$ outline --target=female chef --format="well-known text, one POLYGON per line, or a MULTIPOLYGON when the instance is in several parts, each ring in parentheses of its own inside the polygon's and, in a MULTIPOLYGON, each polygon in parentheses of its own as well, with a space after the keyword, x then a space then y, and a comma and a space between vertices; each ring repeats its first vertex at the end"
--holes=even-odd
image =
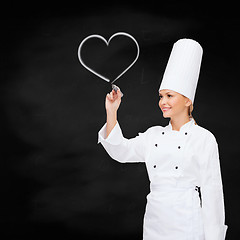
POLYGON ((130 162, 145 162, 150 180, 150 192, 147 196, 147 203, 144 216, 143 235, 143 240, 224 240, 226 233, 223 192, 218 149, 218 145, 214 136, 211 132, 197 125, 191 115, 201 64, 203 50, 199 43, 190 39, 180 39, 174 44, 159 90, 159 106, 165 118, 170 118, 169 124, 165 127, 155 126, 131 139, 124 138, 119 124, 117 120, 117 111, 121 102, 121 90, 107 94, 105 104, 107 116, 107 122, 99 132, 99 140, 110 156, 121 163, 130 162))

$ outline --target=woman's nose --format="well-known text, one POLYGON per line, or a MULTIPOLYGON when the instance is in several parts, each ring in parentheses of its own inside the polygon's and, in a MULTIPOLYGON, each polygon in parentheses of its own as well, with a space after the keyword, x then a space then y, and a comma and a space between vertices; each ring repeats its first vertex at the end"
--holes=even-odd
POLYGON ((160 104, 162 105, 165 105, 166 103, 166 98, 162 97, 160 100, 160 104))

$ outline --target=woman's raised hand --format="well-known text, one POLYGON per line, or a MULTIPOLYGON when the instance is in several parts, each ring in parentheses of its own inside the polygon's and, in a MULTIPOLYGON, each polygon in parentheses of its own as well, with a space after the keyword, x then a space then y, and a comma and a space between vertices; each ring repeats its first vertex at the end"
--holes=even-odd
POLYGON ((116 93, 115 90, 113 90, 109 93, 106 96, 105 104, 106 112, 109 113, 113 113, 117 112, 118 109, 120 105, 121 101, 121 91, 118 89, 116 93))

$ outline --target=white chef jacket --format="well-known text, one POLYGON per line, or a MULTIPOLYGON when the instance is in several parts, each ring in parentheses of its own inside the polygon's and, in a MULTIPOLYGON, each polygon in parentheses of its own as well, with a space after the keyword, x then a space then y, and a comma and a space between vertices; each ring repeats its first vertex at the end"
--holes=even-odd
POLYGON ((156 126, 150 128, 136 137, 131 139, 124 138, 118 122, 106 139, 106 123, 100 130, 98 136, 98 143, 101 143, 111 157, 116 160, 122 163, 139 162, 145 162, 150 182, 150 192, 147 197, 147 203, 144 217, 143 236, 143 240, 224 240, 226 233, 223 192, 218 147, 215 137, 211 132, 195 124, 193 119, 182 126, 179 131, 173 130, 170 120, 166 127, 156 126), (201 205, 198 192, 194 190, 197 185, 201 190, 201 205))

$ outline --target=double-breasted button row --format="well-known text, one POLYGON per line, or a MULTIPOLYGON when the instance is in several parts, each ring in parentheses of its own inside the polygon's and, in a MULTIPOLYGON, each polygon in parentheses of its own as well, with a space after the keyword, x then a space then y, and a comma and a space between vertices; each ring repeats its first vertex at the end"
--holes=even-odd
MULTIPOLYGON (((155 147, 158 147, 158 144, 156 142, 155 147)), ((181 146, 178 146, 178 149, 181 149, 181 146)))
MULTIPOLYGON (((153 165, 153 168, 157 168, 157 165, 153 165)), ((155 143, 155 147, 158 147, 158 145, 159 144, 155 143)), ((176 171, 179 167, 177 166, 175 166, 176 171)), ((166 134, 164 133, 166 132, 162 131, 162 135, 166 134)), ((178 149, 181 149, 181 147, 179 144, 178 149)), ((185 132, 185 136, 186 135, 189 133, 185 132)))
MULTIPOLYGON (((159 145, 156 143, 155 146, 156 147, 159 145)), ((178 149, 182 148, 180 147, 182 146, 178 146, 178 149)))
MULTIPOLYGON (((164 133, 166 132, 162 131, 162 135, 166 134, 164 133)), ((185 132, 185 136, 186 135, 189 133, 185 132)))
MULTIPOLYGON (((157 166, 158 165, 153 165, 153 168, 156 168, 157 166)), ((176 171, 178 168, 178 166, 175 166, 176 171)))
MULTIPOLYGON (((166 133, 163 131, 162 134, 163 135, 166 133)), ((185 132, 185 136, 186 135, 189 133, 185 132)))

